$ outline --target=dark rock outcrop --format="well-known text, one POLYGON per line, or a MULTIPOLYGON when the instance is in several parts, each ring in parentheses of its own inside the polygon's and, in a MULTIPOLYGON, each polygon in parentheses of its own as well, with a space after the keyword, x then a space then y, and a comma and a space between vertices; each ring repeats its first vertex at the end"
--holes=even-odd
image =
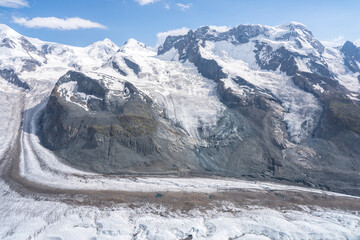
POLYGON ((254 50, 257 63, 258 63, 261 69, 276 71, 280 67, 281 71, 286 73, 288 76, 292 76, 298 69, 295 59, 297 54, 291 52, 282 47, 274 51, 274 50, 269 44, 257 42, 255 46, 256 46, 257 50, 254 50))
POLYGON ((26 71, 30 72, 35 71, 37 66, 41 66, 41 63, 33 59, 23 59, 23 66, 21 71, 26 71))
POLYGON ((20 39, 20 43, 23 49, 30 52, 34 52, 37 51, 37 48, 28 40, 24 37, 21 37, 20 39))
POLYGON ((140 73, 141 69, 139 65, 132 61, 126 58, 124 58, 124 61, 127 66, 134 71, 135 74, 138 75, 140 73))
POLYGON ((0 70, 0 76, 6 80, 7 81, 17 86, 26 90, 30 89, 29 85, 25 82, 21 81, 18 76, 15 72, 14 70, 10 69, 2 69, 4 70, 0 70))
POLYGON ((168 36, 163 46, 159 46, 158 53, 159 55, 164 53, 169 50, 173 47, 178 50, 180 55, 179 60, 184 61, 188 60, 193 63, 197 67, 200 74, 205 77, 216 81, 227 76, 226 75, 222 70, 222 69, 215 60, 206 59, 202 57, 199 51, 199 42, 202 38, 205 39, 213 35, 208 36, 203 33, 209 31, 209 27, 203 27, 194 32, 190 30, 187 35, 178 37, 168 36))
POLYGON ((255 41, 255 45, 256 49, 254 51, 257 63, 261 69, 275 71, 279 68, 281 72, 285 73, 289 76, 293 76, 299 69, 297 65, 296 58, 303 60, 307 60, 307 65, 310 70, 314 73, 326 77, 332 77, 332 74, 329 70, 326 64, 318 57, 311 55, 302 55, 298 53, 289 51, 283 46, 275 50, 268 44, 263 42, 255 41))
POLYGON ((122 70, 117 63, 118 62, 112 61, 112 63, 111 63, 113 68, 123 76, 127 76, 127 73, 122 70))
POLYGON ((14 44, 15 44, 12 40, 8 38, 4 38, 4 40, 3 38, 0 44, 0 47, 13 48, 14 48, 14 44))
POLYGON ((343 46, 340 51, 344 54, 344 63, 345 65, 350 71, 355 72, 360 72, 360 69, 358 64, 356 63, 359 62, 360 62, 360 47, 356 47, 352 42, 348 41, 343 45, 343 46))
POLYGON ((301 72, 294 75, 293 79, 294 83, 302 89, 315 95, 322 103, 324 109, 324 113, 320 124, 317 129, 317 136, 324 138, 331 136, 343 131, 353 131, 358 134, 360 134, 360 107, 346 96, 350 92, 333 79, 320 76, 312 73, 301 72), (321 84, 323 91, 320 91, 313 86, 321 84))
POLYGON ((182 130, 177 128, 163 117, 150 98, 140 92, 130 83, 124 81, 124 96, 109 95, 109 90, 97 80, 87 77, 79 72, 67 72, 57 83, 50 97, 41 120, 41 133, 42 143, 73 165, 86 170, 110 174, 117 173, 129 173, 147 174, 156 173, 163 174, 173 171, 179 172, 199 167, 197 161, 194 161, 195 155, 186 144, 185 136, 182 130), (95 96, 93 100, 88 100, 86 104, 88 111, 79 105, 74 97, 68 102, 65 97, 69 93, 60 91, 61 85, 72 82, 77 84, 77 91, 90 96, 95 96))

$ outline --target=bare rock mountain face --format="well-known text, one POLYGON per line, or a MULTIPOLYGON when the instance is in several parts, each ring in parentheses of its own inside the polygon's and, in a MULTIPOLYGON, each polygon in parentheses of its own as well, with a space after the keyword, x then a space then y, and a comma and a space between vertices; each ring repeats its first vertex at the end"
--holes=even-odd
POLYGON ((109 174, 134 173, 148 173, 165 174, 191 167, 198 168, 194 153, 188 149, 183 132, 170 123, 154 105, 152 100, 127 81, 117 82, 115 86, 111 86, 111 80, 107 80, 108 87, 101 81, 90 78, 79 72, 69 71, 66 75, 60 78, 52 92, 41 122, 44 145, 64 158, 73 165, 86 170, 109 174), (173 147, 179 150, 174 152, 173 147))
POLYGON ((120 48, 107 39, 83 48, 77 48, 26 38, 3 26, 0 41, 0 48, 4 54, 0 54, 0 79, 34 92, 38 86, 51 86, 49 100, 41 117, 39 135, 43 144, 70 165, 84 170, 108 174, 169 174, 187 176, 200 174, 277 181, 360 195, 360 54, 360 48, 349 41, 339 48, 325 48, 303 24, 292 23, 274 27, 258 25, 241 25, 231 29, 203 27, 179 36, 168 36, 163 44, 156 51, 131 38, 120 48))

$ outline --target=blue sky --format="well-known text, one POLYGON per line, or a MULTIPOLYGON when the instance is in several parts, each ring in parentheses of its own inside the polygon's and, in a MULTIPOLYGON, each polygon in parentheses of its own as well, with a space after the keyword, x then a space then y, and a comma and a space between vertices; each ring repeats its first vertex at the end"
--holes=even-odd
POLYGON ((134 38, 151 46, 155 46, 157 39, 157 33, 185 27, 193 29, 206 25, 235 26, 244 23, 264 24, 273 26, 294 21, 300 22, 306 25, 318 39, 339 43, 345 40, 360 41, 360 1, 354 0, 303 0, 299 1, 283 0, 197 0, 193 1, 185 0, 0 0, 0 23, 8 25, 23 35, 38 38, 44 40, 79 46, 84 46, 96 41, 109 38, 120 46, 129 38, 134 38))

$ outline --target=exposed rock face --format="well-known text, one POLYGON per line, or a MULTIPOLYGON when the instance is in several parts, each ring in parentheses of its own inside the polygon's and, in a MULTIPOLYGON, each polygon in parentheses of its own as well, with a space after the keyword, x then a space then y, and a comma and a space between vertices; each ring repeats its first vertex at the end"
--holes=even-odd
POLYGON ((290 76, 294 74, 298 69, 295 59, 295 54, 287 50, 283 47, 280 48, 275 51, 274 50, 271 46, 265 43, 256 43, 257 50, 255 50, 256 55, 256 59, 262 69, 276 71, 280 66, 280 70, 290 76))
POLYGON ((281 111, 275 111, 280 106, 271 95, 263 93, 253 94, 243 108, 233 101, 242 101, 228 93, 221 93, 225 103, 236 110, 230 109, 224 118, 218 122, 217 130, 211 135, 207 137, 208 147, 200 147, 191 143, 191 139, 179 128, 170 123, 163 117, 150 98, 137 90, 132 84, 125 82, 122 90, 115 94, 112 90, 107 88, 98 80, 90 78, 78 72, 69 72, 58 81, 51 95, 41 122, 43 144, 64 158, 73 165, 87 170, 105 173, 164 173, 174 171, 185 173, 208 173, 235 176, 249 175, 255 177, 259 177, 274 174, 268 165, 275 166, 280 164, 275 161, 273 156, 281 157, 281 151, 288 142, 284 136, 277 137, 272 134, 273 127, 278 128, 286 135, 285 125, 281 121, 281 111), (274 109, 274 113, 267 114, 268 109, 274 109), (265 126, 267 131, 262 131, 265 126), (254 121, 255 116, 258 120, 254 121))
POLYGON ((20 39, 22 48, 27 51, 32 52, 37 51, 37 48, 28 40, 24 37, 21 37, 20 39))
MULTIPOLYGON (((165 41, 164 45, 160 46, 158 50, 158 55, 160 55, 171 49, 173 46, 180 53, 179 60, 184 61, 188 60, 194 64, 198 68, 200 73, 205 77, 216 81, 227 76, 223 73, 221 68, 216 61, 206 59, 202 57, 199 51, 199 40, 206 39, 207 35, 202 34, 210 29, 208 27, 204 27, 199 29, 194 32, 191 29, 188 34, 185 36, 174 37, 170 36, 165 41)), ((229 36, 223 36, 214 39, 225 39, 229 36)), ((211 38, 214 36, 208 36, 211 38)))
POLYGON ((40 65, 42 64, 37 61, 33 59, 29 60, 31 59, 24 59, 23 62, 24 63, 22 69, 22 71, 26 71, 31 72, 35 71, 37 66, 42 66, 40 65))
POLYGON ((140 66, 127 58, 124 58, 124 61, 127 66, 134 71, 134 72, 137 76, 139 74, 141 70, 140 66))
POLYGON ((2 69, 4 70, 0 70, 0 76, 6 80, 7 81, 17 86, 18 87, 22 88, 26 90, 30 89, 29 85, 25 82, 21 81, 17 75, 14 71, 15 70, 7 69, 2 69))
POLYGON ((285 72, 289 76, 293 76, 299 69, 295 59, 299 58, 308 62, 308 66, 311 71, 312 72, 322 76, 331 77, 331 74, 327 67, 325 63, 321 64, 317 63, 322 61, 319 57, 312 56, 302 55, 298 53, 289 51, 285 47, 281 47, 275 50, 271 46, 266 43, 260 42, 256 42, 256 46, 257 50, 255 50, 257 63, 259 64, 260 68, 267 70, 276 71, 279 67, 281 72, 285 72))
POLYGON ((341 51, 344 55, 344 62, 348 69, 353 72, 360 72, 360 66, 357 64, 360 63, 360 47, 356 47, 352 42, 348 41, 342 46, 341 51))
POLYGON ((113 68, 117 71, 123 76, 127 76, 127 73, 122 70, 116 62, 117 61, 112 61, 112 63, 111 63, 113 68))
POLYGON ((324 77, 310 73, 300 72, 295 74, 293 78, 294 83, 304 90, 312 93, 318 97, 323 104, 324 112, 321 123, 319 125, 317 131, 317 135, 327 139, 329 136, 333 136, 343 131, 353 131, 356 133, 360 134, 360 108, 352 101, 345 96, 349 92, 334 79, 324 77), (317 84, 322 84, 324 90, 322 92, 313 87, 317 84))
POLYGON ((78 72, 69 72, 57 82, 51 95, 42 119, 42 135, 43 143, 74 165, 86 170, 107 173, 158 173, 162 174, 171 171, 192 168, 198 164, 191 159, 195 156, 185 147, 184 134, 178 129, 165 120, 150 98, 140 92, 131 84, 123 81, 121 89, 109 89, 98 80, 90 78, 78 72), (169 150, 174 148, 183 149, 176 152, 169 150), (187 155, 187 159, 182 158, 187 155))
POLYGON ((14 43, 11 39, 7 38, 4 38, 1 42, 0 47, 13 48, 14 44, 14 43))

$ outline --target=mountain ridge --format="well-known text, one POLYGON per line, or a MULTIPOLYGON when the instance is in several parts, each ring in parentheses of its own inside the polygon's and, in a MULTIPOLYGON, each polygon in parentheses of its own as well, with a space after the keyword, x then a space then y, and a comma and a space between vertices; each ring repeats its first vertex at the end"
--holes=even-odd
POLYGON ((44 145, 50 148, 60 158, 81 169, 108 174, 148 174, 172 172, 187 176, 194 174, 205 174, 285 181, 360 195, 356 171, 360 169, 360 153, 355 146, 360 142, 360 75, 355 66, 359 66, 357 48, 347 43, 340 49, 324 47, 303 24, 291 23, 274 27, 259 25, 240 25, 234 28, 218 31, 209 27, 203 27, 180 36, 168 36, 157 51, 131 38, 121 47, 106 39, 83 48, 43 42, 18 35, 13 39, 5 37, 1 39, 0 70, 11 69, 13 77, 2 76, 7 82, 16 83, 10 79, 19 79, 18 87, 26 88, 21 83, 28 85, 27 94, 49 100, 38 124, 41 128, 39 134, 44 145))

